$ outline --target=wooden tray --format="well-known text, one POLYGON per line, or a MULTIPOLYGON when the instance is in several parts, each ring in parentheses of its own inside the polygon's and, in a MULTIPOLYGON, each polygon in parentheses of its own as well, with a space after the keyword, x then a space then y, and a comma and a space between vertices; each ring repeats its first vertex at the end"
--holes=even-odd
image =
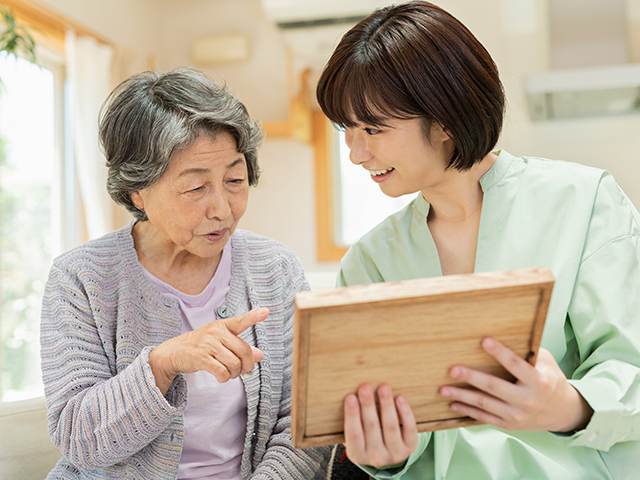
POLYGON ((376 388, 380 383, 389 382, 395 395, 403 394, 412 408, 420 431, 432 431, 480 424, 476 420, 455 413, 448 406, 450 402, 437 393, 439 386, 456 384, 447 372, 452 365, 461 364, 508 379, 513 379, 479 344, 486 335, 496 339, 535 365, 554 280, 548 268, 449 276, 348 287, 327 291, 297 293, 295 300, 292 412, 292 433, 294 445, 299 448, 343 443, 343 399, 365 382, 376 388))

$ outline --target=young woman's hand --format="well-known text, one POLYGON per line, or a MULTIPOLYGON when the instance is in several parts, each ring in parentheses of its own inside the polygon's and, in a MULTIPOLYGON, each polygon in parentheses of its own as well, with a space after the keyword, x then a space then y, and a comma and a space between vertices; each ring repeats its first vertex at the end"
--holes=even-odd
POLYGON ((346 454, 353 463, 378 467, 389 466, 403 463, 415 449, 418 444, 417 425, 411 409, 404 397, 399 396, 394 399, 392 390, 388 384, 381 384, 377 390, 380 408, 380 415, 378 415, 373 388, 366 383, 358 388, 357 394, 350 394, 345 398, 344 407, 345 421, 344 425, 346 454))
POLYGON ((256 323, 266 319, 269 313, 267 307, 253 310, 233 318, 216 320, 202 327, 175 337, 164 342, 150 352, 149 357, 149 362, 158 387, 164 395, 179 372, 188 373, 204 370, 214 375, 219 382, 223 383, 253 369, 255 363, 261 361, 264 354, 259 349, 252 347, 237 336, 242 332, 256 323))
POLYGON ((448 371, 455 380, 465 382, 479 390, 473 390, 451 386, 440 387, 439 393, 452 402, 450 406, 455 411, 500 428, 512 430, 545 430, 557 432, 566 432, 584 428, 594 412, 576 389, 570 384, 550 352, 541 348, 534 367, 499 342, 490 338, 485 338, 482 342, 483 349, 492 356, 510 373, 516 378, 515 383, 459 365, 454 366, 448 371))

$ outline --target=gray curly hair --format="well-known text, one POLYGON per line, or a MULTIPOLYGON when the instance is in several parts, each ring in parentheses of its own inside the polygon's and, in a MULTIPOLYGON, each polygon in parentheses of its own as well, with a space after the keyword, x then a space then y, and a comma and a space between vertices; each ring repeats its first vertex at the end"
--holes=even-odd
POLYGON ((238 152, 244 154, 247 164, 249 185, 256 186, 260 173, 257 157, 257 151, 264 138, 260 124, 251 120, 246 108, 226 86, 220 86, 198 71, 184 66, 165 72, 143 72, 130 77, 113 90, 101 108, 99 124, 99 138, 108 166, 107 190, 114 201, 124 206, 137 220, 144 221, 148 219, 144 211, 135 206, 130 195, 156 183, 166 170, 174 155, 192 145, 199 136, 206 135, 215 136, 221 132, 227 132, 235 139, 238 152))

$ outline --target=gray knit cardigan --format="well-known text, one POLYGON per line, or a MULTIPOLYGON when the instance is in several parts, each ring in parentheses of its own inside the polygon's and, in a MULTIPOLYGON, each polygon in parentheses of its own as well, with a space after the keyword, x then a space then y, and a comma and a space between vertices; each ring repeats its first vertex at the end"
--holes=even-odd
MULTIPOLYGON (((42 368, 48 412, 49 435, 63 456, 47 479, 139 479, 152 480, 175 479, 181 455, 184 431, 183 414, 188 397, 185 379, 179 374, 164 398, 156 386, 148 361, 149 352, 157 345, 181 333, 181 320, 178 303, 163 296, 147 278, 134 250, 131 225, 67 252, 53 262, 43 301, 41 335, 42 368)), ((217 310, 221 317, 228 318, 258 307, 269 307, 269 318, 240 334, 241 338, 264 351, 264 358, 252 371, 242 375, 247 397, 247 428, 241 465, 242 479, 285 479, 304 480, 324 477, 330 448, 299 450, 293 448, 290 434, 293 298, 296 292, 308 288, 300 263, 291 250, 278 242, 238 229, 231 238, 233 253, 230 290, 223 306, 217 310)))

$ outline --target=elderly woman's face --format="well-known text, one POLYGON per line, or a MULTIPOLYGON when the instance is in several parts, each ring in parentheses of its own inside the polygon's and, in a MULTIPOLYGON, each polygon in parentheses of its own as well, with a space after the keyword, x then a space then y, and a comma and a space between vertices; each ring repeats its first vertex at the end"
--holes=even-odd
POLYGON ((161 237, 163 242, 170 242, 194 255, 204 258, 219 256, 246 209, 249 189, 247 168, 244 155, 238 152, 234 138, 226 132, 221 132, 215 137, 201 136, 188 148, 176 154, 172 159, 167 170, 156 184, 132 195, 133 202, 146 212, 150 224, 161 237))

